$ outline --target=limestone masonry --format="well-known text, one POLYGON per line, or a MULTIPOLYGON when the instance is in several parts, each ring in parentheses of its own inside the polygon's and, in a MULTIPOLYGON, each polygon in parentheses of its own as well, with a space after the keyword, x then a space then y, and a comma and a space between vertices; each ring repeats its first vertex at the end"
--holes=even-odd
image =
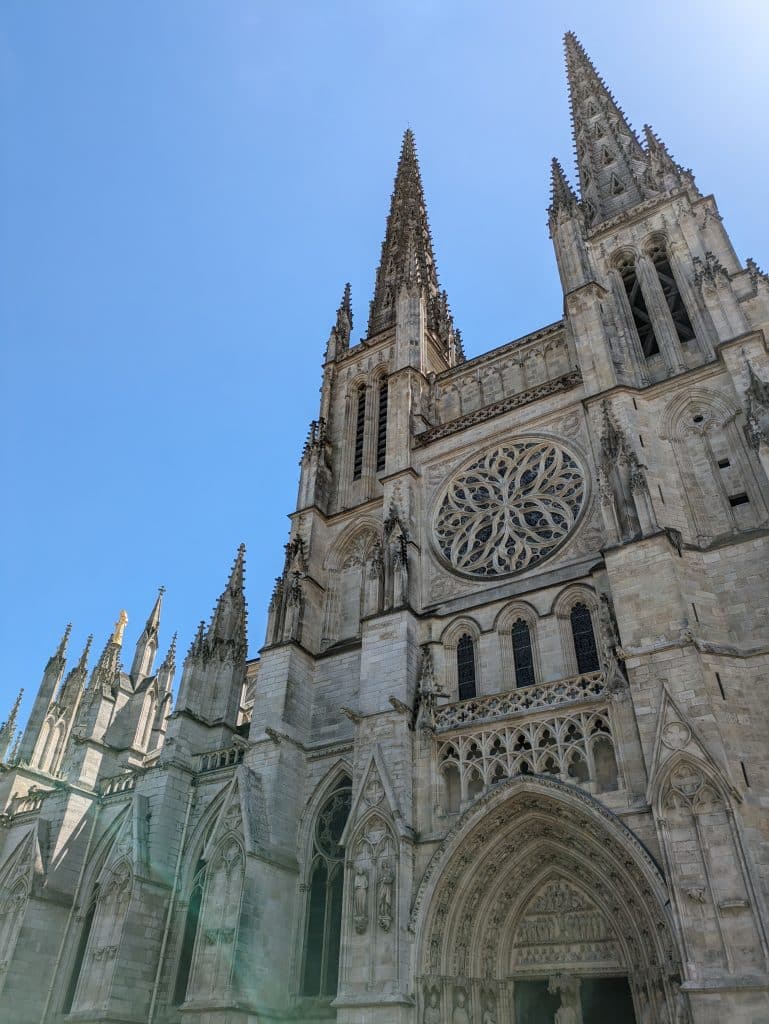
POLYGON ((404 135, 365 339, 351 345, 351 297, 346 288, 325 350, 320 408, 302 454, 297 505, 259 659, 247 661, 244 549, 240 549, 210 623, 191 641, 173 704, 176 639, 157 669, 162 591, 151 611, 128 672, 123 665, 124 612, 92 670, 88 651, 65 667, 68 631, 47 664, 27 727, 14 743, 18 703, 0 732, 0 1020, 21 1024, 254 1024, 292 1020, 369 1024, 761 1024, 769 1023, 769 741, 769 280, 753 260, 739 263, 715 205, 649 127, 637 138, 574 35, 566 35, 566 52, 580 195, 554 160, 549 223, 564 295, 563 320, 467 361, 436 268, 413 134, 404 135))

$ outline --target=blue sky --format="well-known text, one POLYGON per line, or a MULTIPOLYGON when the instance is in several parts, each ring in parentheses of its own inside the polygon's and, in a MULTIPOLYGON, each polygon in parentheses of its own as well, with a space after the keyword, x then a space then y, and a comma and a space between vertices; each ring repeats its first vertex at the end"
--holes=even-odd
POLYGON ((767 97, 769 93, 769 5, 763 0, 731 3, 650 1, 640 8, 614 2, 520 4, 495 0, 389 0, 380 3, 229 0, 5 0, 0 9, 0 309, 3 517, 0 721, 21 685, 28 711, 44 665, 68 621, 73 621, 72 654, 92 631, 100 650, 121 607, 128 609, 127 661, 160 584, 167 586, 161 644, 177 629, 185 652, 200 618, 208 617, 241 539, 246 543, 251 652, 260 647, 272 580, 280 570, 305 430, 317 411, 321 356, 344 283, 352 281, 356 339, 363 333, 402 131, 415 130, 441 278, 471 357, 561 317, 561 295, 546 223, 550 158, 557 154, 574 178, 562 46, 563 31, 575 30, 637 130, 648 120, 706 192, 714 192, 738 253, 769 265, 767 97))

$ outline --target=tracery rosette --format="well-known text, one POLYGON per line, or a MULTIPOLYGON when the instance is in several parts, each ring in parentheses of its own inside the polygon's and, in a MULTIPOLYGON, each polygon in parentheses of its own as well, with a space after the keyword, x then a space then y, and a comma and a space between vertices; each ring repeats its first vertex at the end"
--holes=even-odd
POLYGON ((495 446, 453 476, 440 497, 434 519, 434 536, 440 553, 455 570, 471 576, 487 578, 504 576, 525 570, 553 554, 573 530, 584 508, 586 493, 585 477, 576 456, 554 440, 541 438, 522 438, 495 446))

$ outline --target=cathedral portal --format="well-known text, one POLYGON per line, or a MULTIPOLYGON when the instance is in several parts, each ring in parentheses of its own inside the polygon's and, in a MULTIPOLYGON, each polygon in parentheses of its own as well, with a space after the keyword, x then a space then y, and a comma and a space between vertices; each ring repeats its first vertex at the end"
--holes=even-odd
POLYGON ((679 961, 666 908, 668 897, 660 871, 642 844, 613 815, 582 791, 552 780, 519 777, 497 787, 470 809, 436 852, 416 900, 412 924, 417 933, 419 1021, 426 1024, 479 1022, 486 1024, 580 1024, 689 1021, 678 985, 679 961))

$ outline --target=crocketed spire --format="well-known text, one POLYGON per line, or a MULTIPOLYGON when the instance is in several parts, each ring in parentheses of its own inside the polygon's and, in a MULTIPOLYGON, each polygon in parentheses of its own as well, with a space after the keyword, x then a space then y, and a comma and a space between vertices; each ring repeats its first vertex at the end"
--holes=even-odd
POLYGON ((646 156, 636 135, 576 36, 570 31, 565 36, 566 63, 573 130, 583 207, 588 224, 596 224, 642 201, 649 193, 644 184, 646 156))

